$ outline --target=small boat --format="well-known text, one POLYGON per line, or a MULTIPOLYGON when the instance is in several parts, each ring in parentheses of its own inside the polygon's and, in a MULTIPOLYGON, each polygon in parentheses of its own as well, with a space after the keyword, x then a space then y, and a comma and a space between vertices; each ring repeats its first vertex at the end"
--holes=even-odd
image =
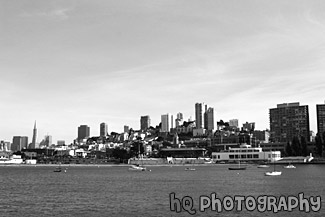
POLYGON ((61 172, 62 170, 60 166, 58 167, 56 167, 53 172, 61 172))
POLYGON ((185 171, 195 171, 197 169, 193 168, 185 168, 185 171))
POLYGON ((269 168, 269 165, 265 164, 260 164, 262 165, 257 166, 257 168, 269 168))
POLYGON ((266 172, 265 175, 268 176, 278 176, 282 174, 282 172, 280 171, 274 171, 270 172, 266 172))
POLYGON ((273 161, 273 171, 269 172, 265 172, 265 175, 268 176, 278 176, 282 174, 282 172, 280 171, 276 171, 275 168, 275 164, 273 161))
POLYGON ((294 165, 290 164, 286 166, 283 167, 287 169, 292 169, 296 168, 294 165))
POLYGON ((229 170, 246 170, 246 167, 231 167, 229 168, 227 169, 229 170))
POLYGON ((146 171, 146 168, 144 167, 142 167, 138 165, 131 165, 131 168, 130 166, 129 170, 134 171, 146 171))

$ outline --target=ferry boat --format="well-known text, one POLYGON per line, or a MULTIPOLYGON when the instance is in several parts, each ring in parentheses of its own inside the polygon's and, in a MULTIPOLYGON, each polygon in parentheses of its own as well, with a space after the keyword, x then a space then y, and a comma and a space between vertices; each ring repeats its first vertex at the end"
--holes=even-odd
POLYGON ((227 150, 223 150, 219 152, 212 152, 212 157, 213 161, 218 162, 237 162, 241 160, 242 161, 262 161, 275 162, 281 159, 281 152, 279 151, 263 151, 261 147, 251 147, 251 145, 244 144, 237 148, 230 148, 227 150))

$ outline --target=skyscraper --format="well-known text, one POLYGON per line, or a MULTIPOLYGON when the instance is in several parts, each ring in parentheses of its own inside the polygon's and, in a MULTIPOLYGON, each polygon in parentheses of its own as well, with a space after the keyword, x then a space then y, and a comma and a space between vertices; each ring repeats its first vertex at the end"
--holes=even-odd
POLYGON ((20 151, 25 148, 28 148, 28 137, 26 136, 15 136, 14 135, 13 140, 11 147, 11 151, 16 152, 16 151, 20 151))
POLYGON ((144 116, 141 116, 140 121, 140 129, 145 131, 146 130, 149 128, 150 128, 150 123, 151 125, 150 121, 151 123, 150 116, 148 115, 144 116))
POLYGON ((171 124, 171 119, 169 114, 168 113, 164 115, 161 115, 161 132, 170 132, 171 124))
POLYGON ((309 122, 309 113, 307 105, 301 106, 300 107, 299 102, 295 103, 291 103, 277 104, 277 108, 273 108, 269 110, 271 140, 277 142, 291 142, 294 136, 299 136, 297 137, 303 136, 307 142, 311 140, 309 135, 310 131, 309 122))
POLYGON ((214 129, 214 109, 211 107, 210 107, 205 111, 204 116, 204 127, 206 130, 213 131, 214 129))
POLYGON ((103 122, 103 123, 100 124, 100 137, 106 137, 108 132, 108 125, 107 124, 103 122))
POLYGON ((316 107, 317 115, 316 113, 317 117, 317 133, 321 134, 325 132, 325 104, 317 104, 316 107))
POLYGON ((204 120, 204 114, 205 110, 203 110, 207 107, 203 104, 205 103, 196 103, 195 106, 195 119, 196 127, 197 129, 201 129, 203 128, 204 120))
POLYGON ((90 132, 90 128, 86 125, 80 125, 78 128, 78 141, 80 142, 84 139, 89 138, 90 132))
POLYGON ((33 134, 31 146, 30 148, 35 149, 36 147, 37 132, 36 125, 36 120, 34 124, 33 134))

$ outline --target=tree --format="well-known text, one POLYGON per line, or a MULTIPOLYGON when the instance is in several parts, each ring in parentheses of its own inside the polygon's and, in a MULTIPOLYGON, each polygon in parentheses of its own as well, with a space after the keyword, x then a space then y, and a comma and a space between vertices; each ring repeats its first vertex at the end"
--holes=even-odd
POLYGON ((315 138, 316 152, 318 156, 322 157, 323 147, 323 143, 322 138, 319 133, 317 133, 315 138))
POLYGON ((292 156, 293 152, 292 154, 292 149, 290 144, 288 141, 287 144, 285 148, 286 155, 288 156, 292 156))
POLYGON ((301 146, 301 153, 303 156, 307 156, 308 154, 307 144, 306 141, 305 137, 301 136, 300 140, 301 146))
POLYGON ((300 156, 301 154, 301 146, 299 138, 296 136, 294 138, 293 136, 292 143, 292 148, 293 156, 300 156))

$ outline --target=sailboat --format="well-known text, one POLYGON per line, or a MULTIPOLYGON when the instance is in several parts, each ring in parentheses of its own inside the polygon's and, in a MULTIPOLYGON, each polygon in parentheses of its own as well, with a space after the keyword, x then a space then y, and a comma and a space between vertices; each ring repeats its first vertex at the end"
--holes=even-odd
MULTIPOLYGON (((266 163, 262 164, 261 164, 256 167, 258 168, 269 168, 269 165, 266 163)), ((264 154, 264 162, 265 160, 265 152, 264 154)))
POLYGON ((284 166, 284 168, 289 169, 295 169, 296 167, 290 163, 286 166, 284 166))
MULTIPOLYGON (((146 171, 146 168, 142 166, 141 166, 138 164, 133 164, 135 165, 130 165, 132 166, 128 169, 131 171, 146 171)), ((138 144, 138 148, 139 152, 138 159, 140 159, 140 144, 138 144)), ((143 158, 141 158, 141 165, 143 165, 143 158)))
POLYGON ((275 164, 273 159, 273 167, 274 165, 273 171, 269 172, 265 172, 265 175, 268 176, 278 176, 282 174, 282 172, 280 171, 276 171, 275 168, 275 164))

